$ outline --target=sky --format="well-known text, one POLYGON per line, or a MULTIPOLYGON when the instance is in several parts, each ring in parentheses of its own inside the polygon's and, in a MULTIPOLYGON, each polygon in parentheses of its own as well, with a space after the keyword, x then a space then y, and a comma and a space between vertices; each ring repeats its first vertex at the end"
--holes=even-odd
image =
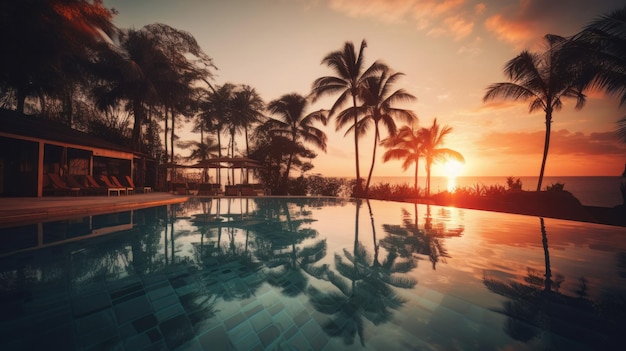
MULTIPOLYGON (((574 35, 594 19, 622 6, 623 2, 614 0, 484 0, 219 0, 104 0, 104 6, 118 10, 113 22, 119 27, 138 29, 147 24, 160 23, 191 33, 217 67, 213 83, 219 85, 229 83, 251 85, 267 103, 291 92, 307 96, 316 77, 335 75, 332 70, 320 62, 328 53, 342 49, 345 42, 352 42, 358 48, 362 40, 366 39, 365 62, 368 66, 376 60, 382 61, 395 71, 405 73, 394 88, 402 88, 417 97, 417 101, 396 106, 412 110, 419 116, 419 127, 429 127, 436 117, 439 124, 453 127, 443 146, 463 153, 465 161, 459 176, 538 176, 541 164, 545 127, 543 111, 528 114, 528 103, 505 101, 483 103, 482 98, 489 84, 506 81, 503 71, 505 63, 524 50, 539 51, 545 34, 574 35)), ((575 101, 564 99, 564 108, 553 115, 551 142, 545 176, 562 176, 621 175, 626 161, 626 145, 618 141, 615 133, 617 120, 626 115, 626 106, 620 107, 617 98, 593 90, 582 110, 574 110, 575 101)), ((329 136, 327 153, 318 150, 311 173, 320 173, 326 176, 355 176, 353 135, 344 136, 346 129, 336 131, 333 119, 327 126, 319 126, 329 136)), ((378 147, 374 176, 412 176, 413 168, 403 172, 400 161, 381 162, 384 149, 378 147)), ((372 160, 373 131, 361 139, 359 149, 362 176, 366 176, 372 160)), ((337 97, 333 96, 318 100, 307 110, 329 109, 337 97)), ((186 140, 200 138, 183 127, 178 133, 186 140)), ((433 165, 433 175, 447 175, 444 165, 433 165)), ((425 175, 422 163, 420 173, 425 175)))

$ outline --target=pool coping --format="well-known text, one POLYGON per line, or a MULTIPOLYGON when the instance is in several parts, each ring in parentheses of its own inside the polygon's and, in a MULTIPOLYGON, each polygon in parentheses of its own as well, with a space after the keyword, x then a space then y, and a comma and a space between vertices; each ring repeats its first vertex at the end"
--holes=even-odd
POLYGON ((189 196, 172 195, 168 193, 154 192, 153 193, 115 196, 106 197, 102 196, 89 196, 67 197, 54 196, 37 198, 0 198, 0 227, 8 227, 35 221, 48 221, 76 216, 85 216, 164 205, 184 202, 188 200, 189 196))

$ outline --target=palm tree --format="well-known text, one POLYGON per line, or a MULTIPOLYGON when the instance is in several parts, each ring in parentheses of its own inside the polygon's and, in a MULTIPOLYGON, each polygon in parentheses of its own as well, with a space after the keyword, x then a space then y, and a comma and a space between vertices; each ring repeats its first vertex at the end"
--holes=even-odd
POLYGON ((389 148, 383 155, 383 163, 393 159, 404 160, 402 167, 403 171, 405 171, 413 164, 415 164, 414 175, 414 190, 418 192, 418 182, 419 160, 423 156, 422 147, 422 137, 417 129, 414 128, 413 125, 401 127, 396 136, 390 136, 382 141, 381 144, 384 147, 389 148))
POLYGON ((483 102, 500 98, 530 101, 529 114, 540 109, 544 111, 546 128, 543 157, 537 188, 540 192, 549 148, 552 118, 553 112, 562 109, 562 98, 576 98, 576 109, 580 109, 584 106, 586 98, 581 89, 585 86, 581 86, 579 71, 572 63, 571 59, 566 55, 562 55, 560 50, 566 42, 565 38, 550 34, 545 36, 546 50, 541 53, 532 53, 525 50, 507 63, 505 67, 505 72, 511 81, 492 84, 487 89, 483 102))
MULTIPOLYGON (((308 104, 307 98, 295 93, 284 95, 278 99, 270 102, 267 108, 270 114, 277 115, 277 118, 270 118, 267 123, 271 134, 278 135, 288 138, 295 145, 301 139, 314 145, 324 151, 326 151, 327 137, 323 131, 314 126, 314 123, 319 122, 326 126, 327 120, 325 111, 317 111, 304 115, 308 104)), ((290 148, 289 156, 286 168, 283 175, 280 188, 284 191, 286 188, 292 163, 296 149, 290 148)))
POLYGON ((157 95, 155 80, 162 76, 168 65, 168 59, 157 48, 150 34, 146 31, 128 30, 120 34, 120 49, 113 48, 100 56, 94 67, 98 76, 102 79, 101 84, 95 87, 93 91, 96 101, 96 106, 101 110, 106 110, 123 101, 127 101, 127 108, 132 111, 134 120, 132 136, 132 146, 138 151, 141 146, 141 128, 147 117, 146 105, 153 106, 157 95))
POLYGON ((200 115, 208 126, 216 133, 218 145, 218 157, 222 157, 221 134, 224 129, 225 129, 227 121, 231 119, 230 115, 232 114, 232 98, 235 89, 235 85, 231 83, 225 83, 224 85, 218 86, 213 91, 209 93, 205 100, 200 103, 201 111, 200 115))
POLYGON ((595 80, 594 84, 612 94, 620 95, 620 106, 626 103, 626 6, 611 12, 595 20, 587 26, 572 39, 575 44, 581 44, 585 50, 579 52, 578 58, 582 60, 585 65, 592 66, 595 80))
MULTIPOLYGON (((337 113, 341 107, 351 99, 352 100, 354 137, 355 149, 356 183, 355 195, 360 196, 363 192, 361 181, 359 161, 358 140, 361 136, 357 131, 358 115, 356 110, 359 91, 362 87, 366 79, 382 69, 385 65, 377 61, 366 69, 365 67, 363 54, 364 50, 367 45, 365 40, 363 40, 357 55, 353 42, 346 42, 342 50, 334 51, 330 53, 323 58, 322 63, 332 68, 335 72, 337 76, 326 76, 316 79, 313 84, 312 91, 313 101, 322 96, 328 94, 341 93, 333 105, 329 113, 329 118, 337 113)), ((343 126, 338 124, 336 129, 340 129, 343 126)))
POLYGON ((1 1, 0 6, 2 17, 0 24, 0 40, 5 54, 0 55, 0 85, 6 86, 14 93, 16 110, 20 113, 24 112, 26 98, 30 96, 59 96, 59 91, 68 92, 68 88, 84 78, 85 68, 91 61, 100 44, 104 41, 102 33, 112 34, 117 30, 111 21, 115 12, 104 7, 102 1, 70 0, 50 0, 48 1, 1 1))
POLYGON ((454 150, 440 147, 444 144, 445 137, 452 132, 452 127, 446 126, 440 127, 435 118, 431 127, 429 128, 422 128, 420 132, 422 139, 422 149, 426 164, 425 163, 427 178, 426 197, 430 196, 430 189, 431 167, 433 163, 449 159, 454 159, 460 162, 464 162, 464 157, 458 152, 454 150))
POLYGON ((235 124, 243 129, 244 133, 246 148, 246 157, 249 157, 249 137, 248 133, 249 127, 253 126, 255 123, 262 122, 265 117, 262 112, 265 104, 255 89, 247 85, 243 85, 240 90, 236 91, 234 94, 232 103, 234 123, 235 124))
MULTIPOLYGON (((359 95, 363 102, 362 110, 363 116, 359 122, 358 130, 366 130, 368 125, 373 123, 375 130, 372 160, 364 191, 367 193, 375 164, 377 146, 380 141, 380 132, 379 123, 381 122, 390 135, 395 135, 397 130, 395 120, 401 120, 407 123, 412 123, 418 119, 413 111, 392 107, 397 102, 410 102, 417 98, 402 89, 391 92, 391 86, 404 74, 399 72, 393 73, 385 66, 380 75, 368 77, 359 95)), ((348 122, 341 118, 341 126, 348 122)), ((341 114, 341 117, 348 117, 341 114)))

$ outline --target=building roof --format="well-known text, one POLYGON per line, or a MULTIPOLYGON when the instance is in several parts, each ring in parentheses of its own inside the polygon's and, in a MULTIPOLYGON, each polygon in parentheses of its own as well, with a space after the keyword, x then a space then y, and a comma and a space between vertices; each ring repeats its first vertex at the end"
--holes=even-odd
POLYGON ((6 133, 26 137, 58 142, 118 151, 131 153, 135 153, 131 149, 108 141, 69 127, 57 122, 39 117, 28 115, 23 115, 16 112, 3 109, 0 109, 0 133, 6 133))

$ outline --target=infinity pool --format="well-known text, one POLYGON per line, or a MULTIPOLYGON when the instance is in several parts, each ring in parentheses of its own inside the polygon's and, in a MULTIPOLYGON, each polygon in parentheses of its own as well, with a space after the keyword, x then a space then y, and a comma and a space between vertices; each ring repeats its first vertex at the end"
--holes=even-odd
POLYGON ((192 199, 187 203, 10 228, 0 229, 0 350, 262 350, 535 350, 539 349, 592 350, 620 349, 626 332, 626 228, 453 208, 378 201, 305 198, 260 198, 192 199))

